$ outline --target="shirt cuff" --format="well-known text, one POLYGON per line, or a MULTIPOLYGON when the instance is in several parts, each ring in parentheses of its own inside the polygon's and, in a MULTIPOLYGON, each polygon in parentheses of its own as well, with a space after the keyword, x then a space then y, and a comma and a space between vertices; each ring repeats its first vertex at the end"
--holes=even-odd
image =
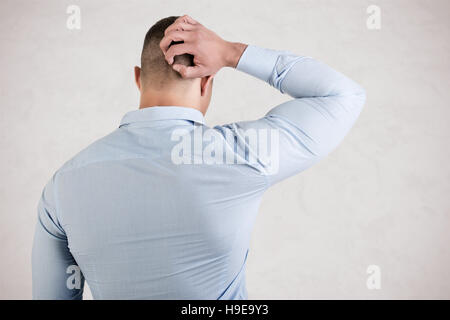
POLYGON ((277 61, 279 56, 279 52, 275 50, 269 49, 264 48, 253 45, 248 45, 244 51, 236 67, 236 69, 246 73, 267 82, 271 77, 277 61))

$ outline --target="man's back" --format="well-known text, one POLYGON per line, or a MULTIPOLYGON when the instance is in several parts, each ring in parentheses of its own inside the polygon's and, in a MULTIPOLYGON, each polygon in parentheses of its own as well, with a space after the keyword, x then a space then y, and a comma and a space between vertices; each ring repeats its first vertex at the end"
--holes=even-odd
MULTIPOLYGON (((154 107, 130 112, 124 119, 120 128, 87 148, 70 161, 57 173, 53 187, 57 186, 58 206, 58 220, 68 239, 70 251, 88 282, 95 298, 193 299, 246 298, 243 267, 246 257, 250 232, 261 197, 266 185, 265 177, 246 164, 174 164, 172 152, 179 142, 173 140, 173 132, 184 132, 194 141, 194 130, 209 130, 206 126, 194 121, 204 118, 199 111, 181 107, 154 107), (171 116, 167 118, 167 111, 171 111, 171 116), (137 115, 140 121, 132 121, 137 115)), ((197 150, 203 153, 203 147, 197 150)))
POLYGON ((117 130, 89 147, 63 166, 46 186, 39 204, 33 254, 33 298, 81 299, 84 280, 76 275, 85 275, 95 299, 247 299, 245 284, 245 267, 251 230, 263 192, 272 185, 309 167, 324 157, 338 145, 353 125, 364 105, 365 93, 359 85, 327 66, 308 57, 297 56, 289 52, 272 50, 249 45, 242 54, 237 69, 264 81, 282 92, 290 95, 292 99, 273 108, 263 118, 210 128, 205 126, 202 113, 194 108, 153 106, 128 113, 117 130))

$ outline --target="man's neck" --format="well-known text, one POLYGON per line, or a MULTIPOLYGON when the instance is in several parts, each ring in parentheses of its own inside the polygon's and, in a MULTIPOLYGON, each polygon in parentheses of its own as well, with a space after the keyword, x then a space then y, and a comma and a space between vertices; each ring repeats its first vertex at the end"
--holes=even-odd
POLYGON ((184 97, 182 98, 172 95, 170 97, 169 95, 159 94, 155 92, 150 93, 146 92, 141 94, 140 100, 139 109, 147 108, 157 106, 175 106, 186 107, 196 109, 205 114, 204 110, 201 110, 198 102, 192 100, 195 100, 184 97))

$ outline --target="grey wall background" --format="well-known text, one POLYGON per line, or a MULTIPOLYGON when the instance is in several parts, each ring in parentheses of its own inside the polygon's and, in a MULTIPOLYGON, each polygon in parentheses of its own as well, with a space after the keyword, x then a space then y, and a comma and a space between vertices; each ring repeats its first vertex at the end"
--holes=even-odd
MULTIPOLYGON (((253 235, 247 270, 249 298, 324 299, 450 298, 450 253, 448 249, 450 220, 449 105, 450 62, 449 57, 450 22, 448 15, 450 4, 449 0, 390 0, 192 1, 174 1, 0 0, 0 299, 31 298, 31 274, 30 257, 37 202, 43 187, 54 171, 85 146, 115 129, 124 113, 138 107, 138 91, 134 88, 132 67, 138 63, 143 38, 148 28, 161 17, 187 13, 228 40, 239 41, 315 57, 350 76, 366 88, 369 99, 360 119, 343 144, 327 158, 311 169, 276 186, 265 194, 253 235), (66 29, 67 7, 73 3, 81 8, 81 30, 66 29), (366 27, 367 7, 372 4, 381 7, 381 30, 370 30, 366 27), (366 285, 368 265, 379 265, 381 272, 381 290, 369 290, 366 285)), ((265 84, 242 73, 227 68, 216 76, 214 92, 207 120, 209 125, 260 117, 273 106, 289 99, 265 84)))

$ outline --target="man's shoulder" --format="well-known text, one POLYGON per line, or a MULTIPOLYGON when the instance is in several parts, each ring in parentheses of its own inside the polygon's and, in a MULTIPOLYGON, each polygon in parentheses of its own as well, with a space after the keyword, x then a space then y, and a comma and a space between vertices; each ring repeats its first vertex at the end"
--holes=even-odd
POLYGON ((84 167, 88 165, 101 162, 119 160, 126 155, 126 150, 128 149, 123 148, 124 142, 126 138, 121 130, 117 129, 105 136, 96 140, 80 151, 65 163, 63 165, 58 171, 60 173, 84 167))

